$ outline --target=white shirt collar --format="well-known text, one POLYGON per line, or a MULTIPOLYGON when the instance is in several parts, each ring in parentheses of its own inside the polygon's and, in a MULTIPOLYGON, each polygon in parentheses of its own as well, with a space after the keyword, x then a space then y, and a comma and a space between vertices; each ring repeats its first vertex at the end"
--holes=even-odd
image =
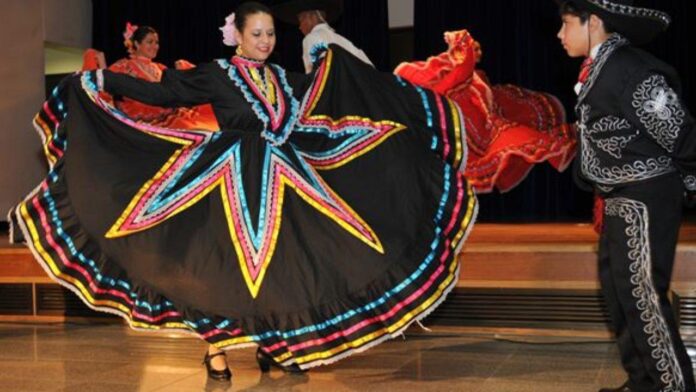
POLYGON ((319 23, 313 27, 309 34, 311 34, 319 30, 324 29, 331 31, 333 31, 333 29, 326 23, 319 23))
POLYGON ((596 57, 598 53, 600 48, 604 42, 597 44, 590 50, 590 57, 594 60, 596 57))

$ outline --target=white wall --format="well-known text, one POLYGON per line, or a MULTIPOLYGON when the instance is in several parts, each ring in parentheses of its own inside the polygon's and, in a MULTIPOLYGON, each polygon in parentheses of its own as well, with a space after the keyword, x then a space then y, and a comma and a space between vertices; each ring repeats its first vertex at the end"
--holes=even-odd
POLYGON ((90 0, 43 0, 44 36, 45 41, 65 46, 80 48, 87 48, 91 46, 92 19, 92 8, 90 0))
POLYGON ((391 28, 412 27, 414 18, 414 0, 388 0, 389 22, 389 27, 391 28))
POLYGON ((5 220, 8 209, 19 201, 24 194, 34 188, 41 179, 45 171, 40 158, 40 140, 33 130, 31 120, 40 107, 44 96, 44 72, 42 0, 1 0, 0 5, 0 15, 4 16, 0 28, 0 46, 4 51, 3 59, 0 63, 0 136, 0 220, 5 220))
POLYGON ((45 96, 44 71, 44 41, 48 40, 66 45, 88 47, 91 40, 91 0, 0 0, 0 14, 2 18, 0 25, 0 48, 4 48, 0 66, 0 220, 5 220, 8 209, 19 202, 24 195, 34 188, 45 175, 46 167, 42 155, 40 139, 33 129, 31 122, 34 115, 38 112, 45 96))

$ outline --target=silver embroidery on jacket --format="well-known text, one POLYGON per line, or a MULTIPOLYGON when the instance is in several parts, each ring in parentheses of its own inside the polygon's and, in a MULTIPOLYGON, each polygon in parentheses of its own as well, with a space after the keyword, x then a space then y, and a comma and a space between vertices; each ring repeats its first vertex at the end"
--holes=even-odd
POLYGON ((579 117, 578 122, 578 128, 580 135, 581 148, 582 152, 581 157, 581 169, 584 176, 594 182, 607 185, 613 185, 637 181, 655 177, 675 171, 671 159, 667 156, 662 156, 655 158, 650 158, 642 161, 640 160, 618 166, 602 166, 600 160, 592 146, 593 142, 591 135, 594 131, 588 130, 587 124, 589 120, 590 105, 584 104, 578 108, 579 117))
POLYGON ((696 176, 690 175, 688 175, 683 179, 686 189, 690 191, 696 191, 696 176))
POLYGON ((673 152, 675 142, 678 137, 680 129, 684 122, 685 112, 681 105, 678 96, 668 84, 663 75, 652 75, 638 86, 633 95, 632 105, 636 110, 636 114, 650 135, 655 139, 658 144, 669 152, 673 152))
POLYGON ((609 193, 613 191, 614 189, 614 187, 599 185, 601 184, 597 184, 596 187, 598 190, 605 193, 609 193))
POLYGON ((631 135, 621 136, 614 136, 603 138, 594 138, 593 136, 598 134, 621 130, 631 129, 631 125, 626 119, 622 119, 614 116, 608 116, 602 118, 593 124, 591 128, 588 131, 588 136, 595 145, 615 158, 620 159, 622 156, 622 150, 625 149, 627 144, 638 136, 638 131, 631 135))
POLYGON ((644 203, 626 198, 607 198, 605 206, 606 215, 622 218, 627 224, 625 231, 627 237, 628 257, 631 262, 628 268, 631 272, 630 281, 633 286, 632 294, 636 301, 636 306, 640 313, 640 318, 644 323, 643 330, 648 337, 647 342, 651 348, 651 356, 656 362, 656 369, 660 375, 660 381, 664 384, 663 392, 685 392, 685 381, 674 348, 669 329, 662 312, 652 276, 651 248, 649 238, 649 219, 647 207, 644 203))

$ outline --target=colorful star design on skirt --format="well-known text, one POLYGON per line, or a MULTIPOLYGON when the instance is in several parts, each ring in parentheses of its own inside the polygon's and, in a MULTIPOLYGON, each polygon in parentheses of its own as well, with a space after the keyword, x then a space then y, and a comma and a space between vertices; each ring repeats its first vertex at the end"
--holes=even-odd
POLYGON ((299 197, 355 237, 378 252, 385 253, 377 235, 363 219, 325 183, 315 170, 339 167, 368 152, 397 132, 405 129, 404 125, 387 120, 375 121, 366 117, 346 116, 337 120, 314 112, 321 97, 332 61, 332 50, 327 50, 327 57, 306 97, 301 115, 293 132, 319 133, 318 137, 330 141, 318 150, 310 151, 290 141, 279 146, 266 142, 262 143, 263 162, 259 173, 250 173, 242 167, 242 157, 248 154, 259 154, 258 142, 252 150, 248 142, 233 133, 167 129, 134 122, 98 97, 96 86, 90 83, 87 74, 83 78, 83 86, 92 100, 122 121, 152 136, 180 146, 150 180, 145 182, 106 234, 106 238, 118 238, 149 229, 188 209, 213 191, 220 192, 230 235, 242 274, 252 297, 256 298, 274 253, 281 225, 286 188, 294 190, 299 197), (258 198, 258 216, 253 220, 248 205, 248 197, 242 180, 245 175, 259 175, 261 179, 260 188, 252 190, 258 198))
POLYGON ((316 113, 316 109, 326 87, 333 61, 333 50, 326 48, 322 48, 325 58, 318 67, 315 78, 306 95, 302 107, 302 113, 293 132, 297 133, 316 134, 322 135, 327 143, 318 150, 306 148, 301 149, 301 153, 313 167, 322 170, 333 169, 344 165, 369 152, 396 133, 406 129, 405 125, 389 120, 376 121, 365 116, 349 115, 336 119, 326 115, 316 113))
POLYGON ((208 147, 218 152, 221 143, 230 143, 222 132, 216 133, 151 129, 147 133, 181 145, 154 177, 144 184, 115 223, 106 234, 106 238, 116 238, 151 228, 184 211, 215 190, 220 191, 231 238, 244 278, 253 298, 257 296, 275 249, 282 220, 282 210, 286 189, 291 188, 305 201, 353 235, 380 253, 384 252, 381 242, 371 228, 336 193, 332 191, 311 166, 290 146, 284 149, 265 143, 261 178, 259 212, 257 219, 253 221, 247 203, 247 196, 242 182, 244 174, 241 157, 245 152, 253 154, 258 151, 245 151, 245 142, 238 139, 224 149, 222 153, 194 176, 190 173, 194 165, 208 147))

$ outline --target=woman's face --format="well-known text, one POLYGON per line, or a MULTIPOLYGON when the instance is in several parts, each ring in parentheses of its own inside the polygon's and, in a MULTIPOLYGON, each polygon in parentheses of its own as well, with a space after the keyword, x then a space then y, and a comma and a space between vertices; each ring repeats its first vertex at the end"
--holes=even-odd
POLYGON ((276 41, 274 22, 272 16, 266 13, 260 12, 247 16, 244 28, 242 32, 236 32, 238 41, 242 51, 242 55, 249 58, 260 61, 265 61, 271 54, 274 48, 276 41))
POLYGON ((156 57, 159 49, 159 41, 157 33, 148 33, 142 40, 141 42, 135 42, 135 55, 147 58, 151 60, 156 57))

